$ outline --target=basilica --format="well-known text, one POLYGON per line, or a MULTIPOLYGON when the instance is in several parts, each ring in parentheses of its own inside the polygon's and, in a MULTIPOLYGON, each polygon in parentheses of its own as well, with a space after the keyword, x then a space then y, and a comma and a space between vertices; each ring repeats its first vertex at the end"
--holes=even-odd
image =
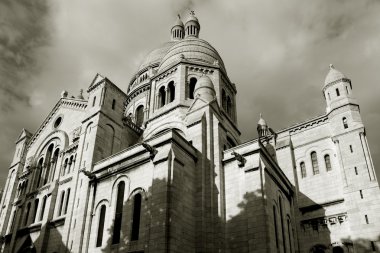
POLYGON ((241 143, 237 119, 236 96, 238 88, 229 78, 221 56, 210 43, 200 38, 200 23, 192 12, 185 20, 179 17, 171 28, 169 41, 160 45, 145 57, 125 88, 126 93, 105 76, 96 74, 88 86, 87 93, 74 96, 65 91, 36 131, 32 133, 23 129, 18 137, 1 201, 0 218, 0 252, 75 252, 79 253, 114 252, 243 253, 376 252, 380 252, 380 191, 357 101, 354 95, 354 85, 348 77, 331 65, 321 89, 327 108, 323 114, 284 129, 273 130, 260 115, 257 125, 258 137, 241 143))

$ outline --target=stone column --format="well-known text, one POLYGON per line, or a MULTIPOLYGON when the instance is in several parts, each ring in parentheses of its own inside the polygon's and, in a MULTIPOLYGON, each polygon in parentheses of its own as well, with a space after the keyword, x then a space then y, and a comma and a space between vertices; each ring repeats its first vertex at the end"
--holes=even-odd
POLYGON ((363 151, 365 158, 367 168, 369 176, 370 181, 373 181, 374 179, 373 168, 370 157, 367 144, 366 145, 366 141, 365 137, 364 132, 359 132, 359 135, 363 151))
POLYGON ((342 178, 344 185, 344 187, 347 187, 348 183, 347 182, 347 178, 345 172, 344 166, 343 164, 341 152, 339 144, 339 140, 333 139, 333 141, 335 145, 337 152, 340 168, 342 174, 342 178))

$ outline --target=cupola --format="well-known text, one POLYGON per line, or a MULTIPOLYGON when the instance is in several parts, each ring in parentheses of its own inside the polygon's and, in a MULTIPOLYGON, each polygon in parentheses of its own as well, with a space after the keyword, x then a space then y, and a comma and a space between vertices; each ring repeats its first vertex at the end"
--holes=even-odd
POLYGON ((178 17, 175 23, 171 29, 171 40, 174 41, 180 40, 184 38, 185 33, 184 29, 184 25, 181 19, 179 14, 178 17))
POLYGON ((260 118, 257 124, 257 129, 259 137, 260 139, 260 137, 264 137, 269 135, 269 131, 268 126, 266 122, 263 118, 261 112, 260 114, 260 118))
POLYGON ((185 24, 185 38, 190 37, 194 37, 198 38, 200 29, 200 25, 198 21, 197 17, 195 17, 194 11, 191 11, 188 19, 185 24))
POLYGON ((195 98, 199 97, 208 102, 210 102, 215 99, 215 95, 216 95, 215 91, 214 86, 211 79, 208 76, 204 75, 200 77, 200 78, 197 82, 194 91, 194 96, 195 98))

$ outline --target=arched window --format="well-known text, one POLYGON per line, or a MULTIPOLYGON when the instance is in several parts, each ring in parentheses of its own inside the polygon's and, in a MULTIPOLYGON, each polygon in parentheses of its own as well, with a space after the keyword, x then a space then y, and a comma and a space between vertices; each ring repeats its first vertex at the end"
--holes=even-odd
POLYGON ((194 77, 190 78, 188 89, 188 98, 190 99, 194 99, 194 92, 197 81, 198 80, 194 77))
POLYGON ((166 100, 166 96, 165 87, 163 86, 159 89, 158 100, 158 104, 159 102, 158 108, 159 108, 165 105, 166 100))
POLYGON ((37 221, 37 210, 38 212, 39 199, 35 199, 34 203, 34 207, 33 220, 32 218, 33 223, 37 221))
POLYGON ((94 96, 93 101, 92 107, 96 106, 95 105, 96 100, 96 96, 94 96))
POLYGON ((61 191, 59 208, 58 216, 61 216, 62 215, 64 200, 65 192, 63 191, 61 191))
POLYGON ((134 196, 134 199, 133 214, 132 227, 131 240, 138 240, 139 236, 140 221, 141 211, 141 203, 142 197, 140 193, 139 193, 134 196))
POLYGON ((104 205, 102 205, 100 209, 99 219, 98 228, 97 234, 96 247, 100 247, 102 245, 103 235, 105 219, 106 210, 106 206, 104 205))
POLYGON ((300 164, 301 176, 303 178, 305 178, 307 176, 306 171, 305 162, 301 162, 300 164))
POLYGON ((222 107, 226 112, 227 110, 227 105, 226 101, 227 103, 226 93, 224 89, 222 91, 222 107))
POLYGON ((327 153, 324 157, 325 164, 326 168, 327 171, 331 171, 332 169, 331 164, 330 157, 327 153))
POLYGON ((289 245, 290 251, 291 253, 293 252, 292 241, 292 232, 291 223, 289 219, 289 216, 287 220, 288 235, 289 245))
POLYGON ((278 201, 279 200, 280 215, 281 227, 282 236, 283 246, 283 251, 286 252, 286 240, 284 228, 283 215, 283 208, 282 199, 279 195, 278 201))
POLYGON ((46 168, 44 176, 43 185, 44 185, 48 182, 51 169, 52 165, 52 159, 51 159, 54 146, 55 145, 51 144, 48 149, 46 155, 45 160, 46 168))
POLYGON ((278 234, 277 219, 277 215, 276 208, 273 204, 273 215, 275 234, 275 238, 276 246, 277 250, 279 247, 278 238, 278 234))
POLYGON ((53 167, 52 165, 53 171, 52 169, 51 175, 49 181, 52 181, 54 179, 55 171, 58 163, 59 151, 61 150, 57 149, 56 149, 53 155, 53 160, 52 158, 53 167))
POLYGON ((114 227, 113 231, 112 244, 116 244, 120 242, 121 227, 122 219, 123 205, 125 186, 125 184, 122 180, 118 185, 116 202, 116 206, 114 222, 114 227))
POLYGON ((174 101, 175 97, 175 90, 174 81, 170 81, 172 82, 169 82, 167 89, 167 95, 168 103, 170 103, 174 101))
POLYGON ((338 88, 336 88, 336 95, 339 96, 340 96, 340 93, 338 88))
POLYGON ((349 128, 348 127, 347 117, 346 119, 346 117, 343 117, 342 120, 344 128, 345 129, 349 128))
POLYGON ((227 111, 228 115, 232 117, 232 101, 230 97, 231 96, 227 96, 227 106, 226 104, 227 108, 227 111))
POLYGON ((36 181, 37 179, 36 187, 39 187, 41 182, 42 175, 43 163, 43 158, 41 158, 38 163, 37 170, 36 181))
POLYGON ((67 173, 71 173, 69 172, 73 169, 74 165, 74 156, 72 155, 71 154, 68 165, 67 173))
POLYGON ((317 154, 314 150, 311 154, 311 160, 312 164, 313 172, 314 175, 319 174, 319 169, 317 157, 317 154))
POLYGON ((25 182, 23 189, 23 193, 26 194, 27 192, 28 182, 28 178, 25 182))
POLYGON ((66 214, 68 209, 69 200, 70 196, 70 188, 68 188, 66 196, 65 206, 64 210, 64 214, 66 214))
POLYGON ((112 101, 112 110, 115 110, 116 101, 114 98, 112 101))
POLYGON ((136 125, 140 127, 142 126, 144 119, 144 107, 143 105, 139 105, 136 110, 135 115, 136 121, 136 125))
POLYGON ((30 210, 31 208, 31 203, 30 201, 27 205, 26 213, 24 222, 24 226, 26 226, 28 222, 30 210))
POLYGON ((64 176, 66 172, 66 171, 68 168, 68 158, 66 158, 64 162, 64 163, 61 175, 64 176))
POLYGON ((17 213, 15 209, 13 212, 13 214, 12 219, 9 230, 9 234, 10 232, 11 234, 14 227, 16 217, 17 213))
POLYGON ((42 221, 44 216, 44 213, 45 209, 47 200, 47 196, 45 196, 43 197, 42 206, 41 208, 39 220, 42 221))

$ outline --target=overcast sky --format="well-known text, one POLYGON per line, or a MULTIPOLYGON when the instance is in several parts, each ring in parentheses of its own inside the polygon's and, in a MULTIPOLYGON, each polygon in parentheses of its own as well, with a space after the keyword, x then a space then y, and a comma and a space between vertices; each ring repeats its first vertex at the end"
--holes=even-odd
POLYGON ((77 95, 81 88, 86 89, 97 72, 106 76, 125 91, 129 81, 146 54, 151 50, 170 39, 170 29, 178 13, 185 17, 190 10, 194 10, 201 24, 200 37, 208 41, 217 49, 224 61, 230 78, 236 84, 238 92, 237 105, 239 127, 242 133, 242 141, 256 137, 256 124, 260 112, 275 131, 325 112, 325 103, 321 91, 330 62, 352 80, 354 93, 359 102, 374 162, 380 176, 380 132, 375 132, 380 124, 380 70, 380 1, 302 0, 287 1, 283 0, 244 1, 218 0, 205 1, 151 0, 128 1, 94 0, 89 1, 1 0, 0 6, 0 189, 4 183, 14 151, 14 143, 23 127, 34 133, 59 98, 62 90, 68 90, 70 95, 77 95))

